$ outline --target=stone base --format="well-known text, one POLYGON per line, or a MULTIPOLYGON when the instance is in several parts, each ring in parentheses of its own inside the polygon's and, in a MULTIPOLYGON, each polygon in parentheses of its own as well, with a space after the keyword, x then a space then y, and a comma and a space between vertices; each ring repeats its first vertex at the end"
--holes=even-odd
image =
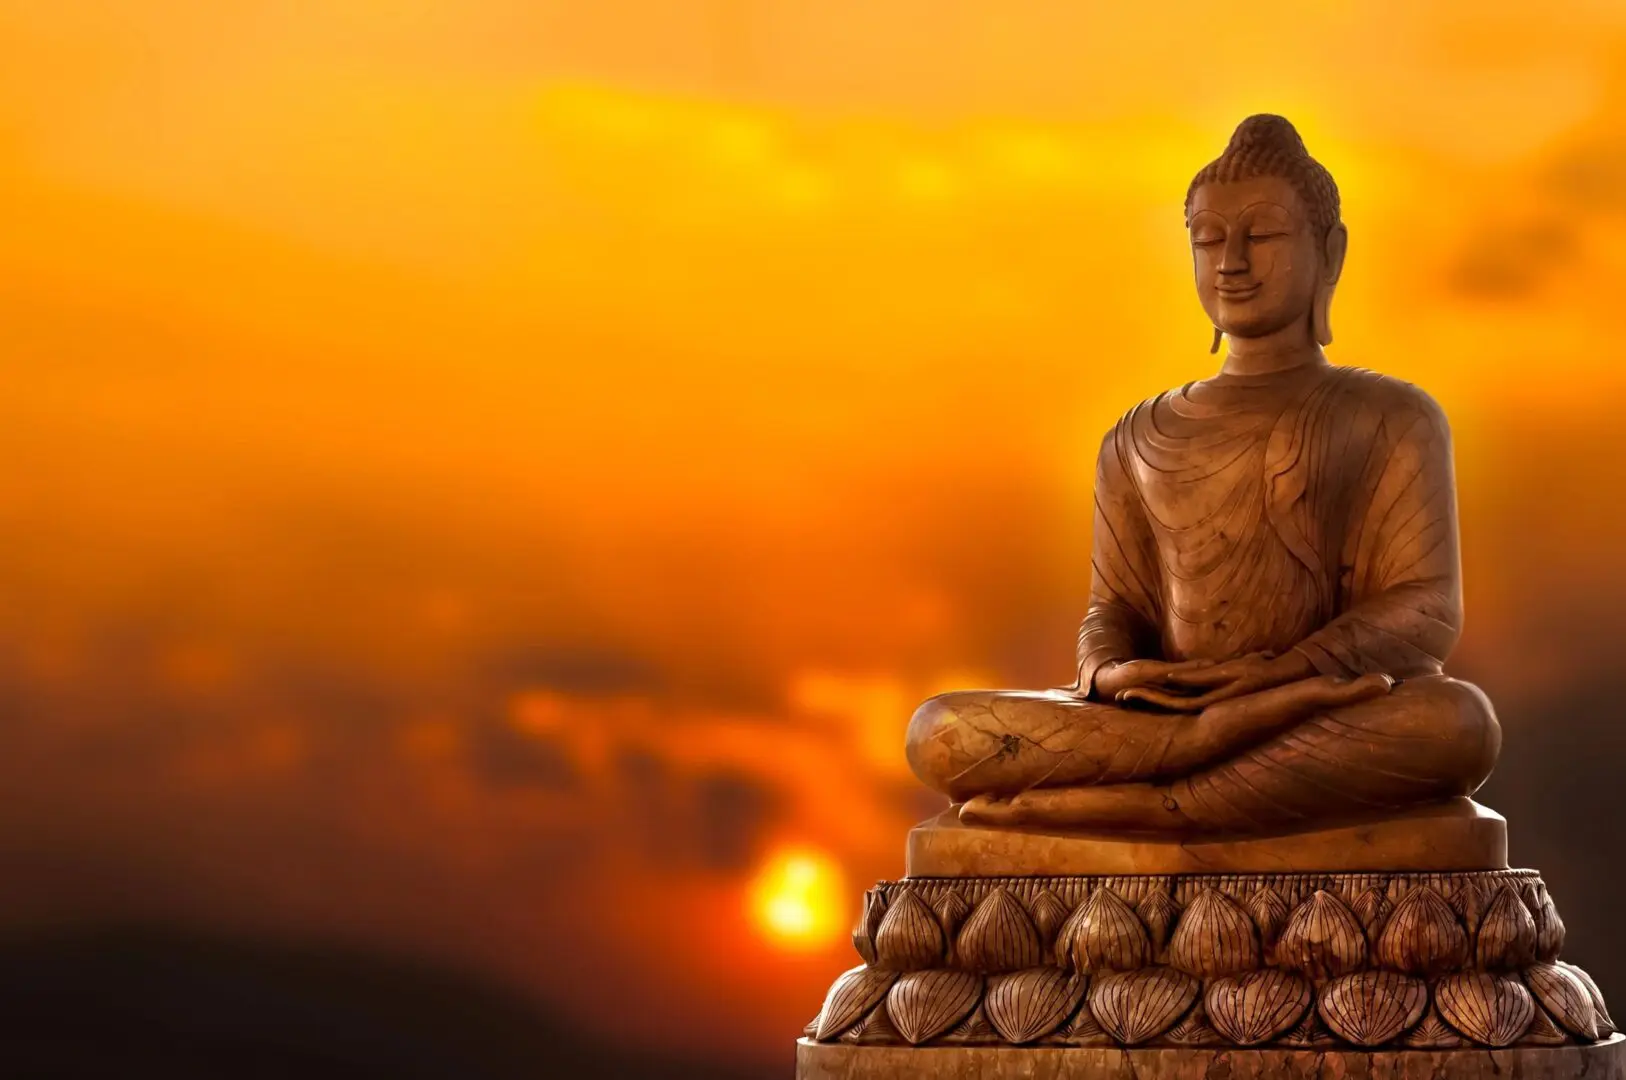
POLYGON ((1486 1077, 1501 1080, 1626 1080, 1626 1037, 1617 1034, 1606 1041, 1587 1045, 1484 1050, 1373 1052, 1278 1049, 1171 1049, 927 1047, 923 1048, 821 1044, 804 1038, 797 1044, 797 1080, 1108 1080, 1327 1080, 1479 1080, 1486 1077))
POLYGON ((1266 836, 1165 838, 977 826, 960 823, 956 807, 912 829, 908 841, 906 871, 910 877, 1101 874, 1162 874, 1397 871, 1474 871, 1507 869, 1506 821, 1500 814, 1462 797, 1365 822, 1355 822, 1266 836))

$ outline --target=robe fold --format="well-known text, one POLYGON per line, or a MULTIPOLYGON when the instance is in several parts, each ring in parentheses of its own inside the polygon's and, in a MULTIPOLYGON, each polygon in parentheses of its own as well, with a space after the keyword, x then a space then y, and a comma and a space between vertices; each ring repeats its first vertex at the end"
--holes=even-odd
POLYGON ((1449 429, 1441 410, 1425 393, 1404 382, 1360 369, 1317 365, 1263 377, 1221 376, 1157 396, 1128 412, 1104 439, 1097 467, 1090 605, 1077 642, 1080 687, 1089 688, 1103 663, 1141 658, 1229 658, 1255 652, 1300 649, 1323 675, 1382 673, 1401 679, 1436 674, 1461 633, 1461 588, 1449 429))

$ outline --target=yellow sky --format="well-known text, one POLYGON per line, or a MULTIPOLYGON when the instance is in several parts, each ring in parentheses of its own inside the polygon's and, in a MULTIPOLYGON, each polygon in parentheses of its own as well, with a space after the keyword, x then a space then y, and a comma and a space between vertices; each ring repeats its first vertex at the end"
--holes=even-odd
MULTIPOLYGON (((1088 490, 1098 432, 1136 399, 1212 370, 1179 213, 1186 183, 1249 111, 1285 112, 1340 182, 1353 246, 1335 312, 1334 358, 1418 380, 1448 407, 1458 440, 1470 612, 1463 658, 1513 702, 1576 676, 1574 603, 1605 620, 1626 585, 1614 555, 1626 533, 1617 503, 1618 295, 1626 260, 1626 9, 1612 0, 1453 4, 1090 5, 1004 0, 376 0, 348 2, 0 0, 0 174, 9 209, 0 265, 9 393, 0 400, 0 522, 7 530, 4 693, 34 704, 10 782, 60 819, 49 840, 94 867, 141 855, 152 879, 124 896, 164 915, 365 936, 495 971, 602 1025, 625 995, 645 995, 655 1029, 706 1048, 703 1000, 739 1009, 738 1054, 768 1055, 846 956, 838 945, 792 957, 738 931, 753 872, 804 849, 827 853, 851 884, 895 871, 902 828, 923 810, 896 750, 911 701, 967 680, 1062 681, 1086 580, 1088 490), (707 916, 722 959, 667 937, 641 896, 658 889, 707 916), (225 835, 187 831, 199 816, 256 832, 278 871, 233 861, 225 835), (471 881, 437 916, 374 882, 471 881), (572 999, 568 979, 596 963, 600 997, 572 999), (677 823, 637 846, 650 819, 677 823), (562 948, 558 975, 534 961, 562 948)), ((17 892, 96 912, 106 893, 30 887, 17 892)))

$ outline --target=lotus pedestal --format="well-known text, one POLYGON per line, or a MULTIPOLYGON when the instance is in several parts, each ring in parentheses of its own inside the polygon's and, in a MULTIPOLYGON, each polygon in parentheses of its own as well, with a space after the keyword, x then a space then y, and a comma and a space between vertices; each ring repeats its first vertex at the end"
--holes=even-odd
POLYGON ((1137 1080, 1275 1077, 1514 1078, 1626 1078, 1626 1038, 1617 1035, 1599 988, 1583 970, 1563 961, 1564 922, 1536 871, 1506 869, 1504 821, 1464 799, 1389 822, 1234 844, 1197 845, 964 828, 951 816, 924 824, 910 838, 908 877, 870 889, 853 939, 863 962, 837 979, 797 1049, 800 1080, 873 1077, 997 1078, 1116 1077, 1137 1080), (1024 864, 1048 871, 1017 875, 1024 864))

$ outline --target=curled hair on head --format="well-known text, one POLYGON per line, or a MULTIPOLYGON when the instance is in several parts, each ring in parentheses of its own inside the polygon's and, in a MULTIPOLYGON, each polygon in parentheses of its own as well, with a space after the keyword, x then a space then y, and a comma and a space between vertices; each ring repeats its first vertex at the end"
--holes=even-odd
POLYGON ((1186 218, 1189 225, 1192 200, 1199 186, 1212 182, 1229 182, 1269 176, 1287 180, 1305 203, 1318 240, 1324 242, 1329 230, 1340 222, 1340 206, 1338 189, 1329 172, 1311 157, 1297 131, 1286 118, 1272 114, 1256 114, 1239 123, 1222 155, 1198 172, 1188 189, 1185 205, 1186 218))

